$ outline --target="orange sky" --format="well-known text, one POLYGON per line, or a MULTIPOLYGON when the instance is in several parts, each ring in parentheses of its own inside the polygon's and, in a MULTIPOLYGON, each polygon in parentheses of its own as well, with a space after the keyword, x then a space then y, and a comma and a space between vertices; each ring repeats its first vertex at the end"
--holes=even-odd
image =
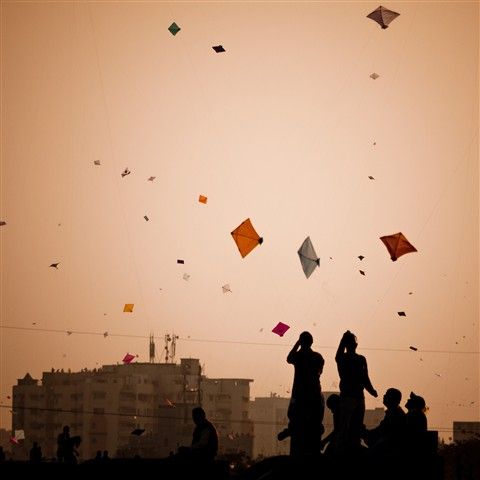
MULTIPOLYGON (((371 2, 309 2, 35 3, 2 1, 2 57, 1 218, 8 223, 0 228, 1 259, 0 399, 5 406, 13 384, 28 371, 36 377, 52 367, 78 369, 121 361, 127 351, 147 361, 147 339, 33 331, 41 328, 145 336, 178 333, 177 357, 200 357, 209 376, 254 378, 251 395, 288 394, 294 373, 284 358, 300 332, 308 328, 327 363, 321 380, 325 390, 332 390, 338 379, 333 355, 343 332, 350 328, 359 338, 359 352, 367 357, 371 380, 381 398, 366 402, 369 407, 380 406, 382 393, 391 386, 423 395, 430 407, 428 423, 448 437, 452 420, 479 420, 479 275, 478 34, 479 6, 477 2, 394 2, 383 5, 401 14, 385 31, 365 16, 379 5, 371 2), (229 232, 248 217, 265 242, 242 260, 229 232), (392 262, 378 237, 402 231, 419 251, 392 262), (322 263, 307 281, 302 271, 296 250, 309 235, 322 263), (270 332, 278 320, 292 326, 282 339, 270 332), (182 29, 175 37, 166 29, 174 20, 182 29), (134 313, 122 313, 124 303, 135 303, 134 313), (210 47, 221 44, 227 52, 218 54, 210 47), (209 197, 206 205, 197 202, 200 193, 209 197), (233 291, 223 295, 221 286, 228 283, 233 291), (123 179, 120 174, 127 166, 132 172, 123 179), (48 266, 60 261, 58 271, 48 266)), ((9 426, 8 408, 1 408, 0 423, 9 426)))

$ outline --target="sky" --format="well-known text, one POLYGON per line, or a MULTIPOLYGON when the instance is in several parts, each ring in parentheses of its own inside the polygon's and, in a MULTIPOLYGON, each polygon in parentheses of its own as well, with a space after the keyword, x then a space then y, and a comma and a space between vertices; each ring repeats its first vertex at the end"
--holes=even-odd
POLYGON ((1 2, 1 166, 0 245, 1 277, 0 325, 0 425, 10 428, 9 401, 12 385, 28 372, 37 378, 52 367, 76 370, 120 362, 126 353, 139 354, 138 361, 148 361, 148 335, 154 332, 160 361, 166 333, 178 335, 176 358, 199 357, 209 377, 252 378, 251 396, 289 395, 294 372, 285 357, 302 331, 309 330, 326 363, 321 379, 324 391, 339 388, 334 354, 344 330, 355 332, 379 398, 367 397, 367 408, 381 407, 381 396, 388 387, 400 388, 406 401, 411 390, 427 399, 429 427, 449 438, 453 420, 479 420, 479 4, 475 2, 393 2, 383 5, 401 14, 385 30, 366 16, 379 5, 371 2, 1 2), (243 259, 230 233, 248 217, 264 241, 243 259), (393 262, 379 237, 402 232, 417 249, 393 262), (321 264, 307 280, 302 270, 297 250, 309 235, 321 264), (279 321, 291 326, 282 338, 270 331, 279 321), (167 29, 174 21, 182 28, 174 37, 167 29), (134 304, 133 313, 122 313, 125 302, 134 304), (206 205, 198 202, 199 194, 209 197, 206 205), (215 45, 222 45, 226 52, 215 53, 215 45))

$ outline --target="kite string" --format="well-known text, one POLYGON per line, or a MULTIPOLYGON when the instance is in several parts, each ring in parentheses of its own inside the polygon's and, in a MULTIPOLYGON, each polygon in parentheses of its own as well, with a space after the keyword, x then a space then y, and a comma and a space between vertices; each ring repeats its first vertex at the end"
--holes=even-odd
MULTIPOLYGON (((116 174, 118 165, 118 172, 123 170, 116 159, 114 151, 110 112, 107 101, 98 45, 95 24, 90 6, 90 2, 87 2, 87 7, 95 53, 98 76, 101 89, 107 129, 108 144, 111 157, 114 163, 116 174)), ((139 291, 140 297, 143 303, 142 308, 147 318, 148 324, 151 324, 140 278, 131 236, 128 226, 127 215, 125 205, 119 187, 119 181, 114 174, 115 179, 114 184, 119 204, 121 208, 123 223, 123 228, 125 232, 131 261, 130 269, 133 263, 133 269, 139 291)))

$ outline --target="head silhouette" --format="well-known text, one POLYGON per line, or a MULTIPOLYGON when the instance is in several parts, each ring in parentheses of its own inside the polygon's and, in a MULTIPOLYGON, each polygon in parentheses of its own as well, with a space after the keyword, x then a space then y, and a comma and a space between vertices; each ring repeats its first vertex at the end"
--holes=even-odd
POLYGON ((63 433, 65 434, 69 434, 70 428, 69 426, 64 426, 63 429, 63 433))
POLYGON ((400 405, 402 395, 400 391, 398 389, 394 388, 389 388, 386 392, 383 397, 383 404, 388 408, 394 408, 400 405))
POLYGON ((311 334, 307 331, 305 331, 301 333, 299 338, 299 342, 302 348, 310 348, 313 343, 313 338, 311 334))
POLYGON ((345 349, 346 347, 347 352, 355 352, 358 345, 356 336, 352 333, 352 332, 348 331, 344 334, 345 349))
POLYGON ((424 398, 415 394, 411 391, 410 396, 405 405, 408 411, 413 410, 421 410, 421 411, 425 410, 426 406, 426 404, 424 398))
POLYGON ((340 402, 340 396, 337 394, 331 394, 327 399, 326 404, 329 409, 333 412, 335 412, 338 408, 339 410, 340 402))
POLYGON ((195 424, 198 425, 202 424, 206 419, 206 414, 202 407, 196 407, 192 409, 192 418, 195 424))

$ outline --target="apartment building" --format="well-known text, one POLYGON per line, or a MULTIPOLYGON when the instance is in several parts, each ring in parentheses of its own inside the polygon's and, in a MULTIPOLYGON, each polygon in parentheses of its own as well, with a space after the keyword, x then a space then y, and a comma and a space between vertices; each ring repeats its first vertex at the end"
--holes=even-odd
POLYGON ((71 436, 79 434, 82 438, 80 453, 83 460, 93 458, 98 450, 109 450, 110 456, 139 454, 143 457, 164 457, 181 445, 190 445, 194 425, 190 416, 193 406, 202 405, 219 432, 220 452, 236 452, 243 450, 252 455, 253 425, 249 418, 249 379, 210 379, 202 375, 199 359, 181 359, 180 363, 136 363, 117 365, 106 365, 98 369, 69 372, 54 370, 43 373, 41 381, 33 378, 27 373, 13 388, 13 402, 12 429, 25 431, 25 440, 15 447, 19 458, 26 454, 35 440, 39 443, 45 456, 54 457, 56 453, 56 440, 64 425, 69 425, 71 436), (135 429, 145 429, 141 436, 131 435, 135 429))

